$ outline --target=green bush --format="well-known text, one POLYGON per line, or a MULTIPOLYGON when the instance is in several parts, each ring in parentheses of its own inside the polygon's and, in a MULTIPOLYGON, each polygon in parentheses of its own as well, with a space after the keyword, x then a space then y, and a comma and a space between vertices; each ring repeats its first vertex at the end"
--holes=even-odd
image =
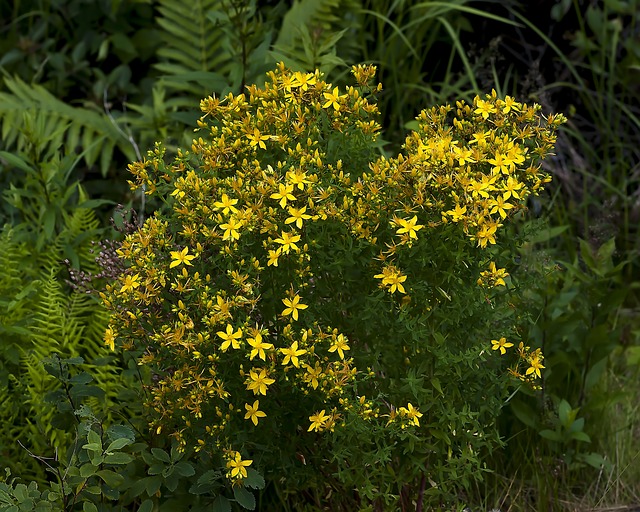
POLYGON ((128 269, 106 289, 102 300, 113 315, 104 341, 113 348, 135 354, 149 373, 147 406, 153 431, 176 440, 181 451, 209 454, 219 475, 238 489, 254 467, 277 488, 282 500, 302 500, 289 495, 296 490, 317 506, 328 501, 344 509, 414 501, 430 505, 452 500, 485 470, 480 456, 501 443, 494 424, 513 377, 534 386, 543 366, 541 351, 517 342, 511 289, 505 264, 519 241, 498 236, 500 226, 523 210, 523 202, 549 179, 538 165, 551 149, 563 116, 540 117, 538 108, 493 95, 421 112, 418 130, 407 138, 403 153, 394 158, 377 157, 376 87, 369 86, 375 67, 354 67, 357 84, 342 91, 323 81, 320 73, 291 73, 281 64, 262 89, 252 85, 245 94, 203 99, 198 135, 190 151, 180 151, 173 162, 165 162, 162 143, 142 161, 129 166, 136 179, 131 184, 167 205, 126 238, 117 252, 128 269), (344 489, 358 489, 346 497, 344 489))

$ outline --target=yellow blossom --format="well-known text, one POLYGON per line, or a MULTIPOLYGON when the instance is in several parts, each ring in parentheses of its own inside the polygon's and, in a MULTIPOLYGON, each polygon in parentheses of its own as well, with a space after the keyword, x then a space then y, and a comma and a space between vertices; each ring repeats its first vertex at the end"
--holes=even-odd
POLYGON ((424 415, 417 410, 411 403, 408 403, 407 408, 403 407, 399 407, 399 411, 402 416, 407 416, 412 423, 416 426, 419 426, 419 418, 424 415))
POLYGON ((278 259, 281 253, 281 249, 279 248, 276 250, 269 250, 267 266, 272 266, 277 267, 278 265, 278 259))
POLYGON ((219 330, 216 334, 224 340, 220 348, 224 353, 231 345, 233 349, 240 349, 239 341, 242 337, 242 328, 234 332, 234 328, 231 324, 227 324, 226 328, 226 332, 220 331, 219 330))
POLYGON ((343 334, 339 334, 329 349, 329 352, 333 352, 337 351, 340 357, 340 359, 344 359, 344 352, 342 351, 351 350, 347 343, 348 341, 343 334))
POLYGON ((259 410, 259 400, 255 400, 253 405, 245 404, 246 413, 243 419, 250 419, 256 427, 258 424, 259 418, 266 417, 266 414, 262 411, 259 410))
POLYGON ((531 357, 529 361, 530 367, 526 371, 526 375, 531 375, 538 376, 536 377, 541 378, 541 374, 540 370, 546 368, 542 365, 541 356, 538 354, 536 354, 531 357))
POLYGON ((214 206, 218 209, 222 209, 223 214, 226 215, 230 212, 236 213, 238 210, 234 205, 238 203, 238 199, 230 199, 226 193, 222 195, 221 200, 214 203, 214 206))
POLYGON ((282 299, 282 301, 286 307, 282 312, 282 316, 292 315, 294 320, 298 320, 298 310, 302 310, 308 308, 308 305, 300 303, 300 297, 297 293, 293 298, 289 299, 282 299))
POLYGON ((502 337, 498 340, 491 340, 492 346, 492 350, 500 350, 500 352, 503 356, 506 352, 506 349, 514 346, 513 343, 507 342, 506 337, 502 337))
POLYGON ((267 390, 269 385, 273 384, 275 381, 275 379, 269 378, 267 371, 263 368, 261 369, 254 369, 250 370, 249 378, 247 381, 247 389, 253 391, 254 394, 259 394, 266 395, 267 390))
POLYGON ((140 286, 139 277, 140 279, 140 274, 131 275, 127 274, 124 279, 123 285, 120 290, 120 293, 124 293, 128 291, 128 290, 132 290, 140 286))
POLYGON ((279 203, 282 208, 286 208, 287 201, 293 201, 296 199, 292 192, 295 186, 291 185, 279 184, 279 192, 271 194, 270 198, 275 199, 280 199, 279 203))
POLYGON ((250 146, 253 147, 258 146, 261 148, 266 150, 266 146, 264 142, 270 138, 268 135, 262 135, 258 128, 254 128, 253 134, 247 134, 247 137, 250 141, 250 146))
POLYGON ((253 460, 242 460, 241 454, 237 450, 227 463, 227 468, 231 469, 230 476, 231 474, 231 478, 237 479, 247 478, 247 473, 246 468, 252 464, 253 460))
POLYGON ((289 253, 291 249, 298 251, 299 249, 295 242, 297 242, 301 239, 300 235, 296 235, 292 233, 284 232, 281 233, 281 237, 276 239, 275 242, 282 245, 281 251, 286 254, 289 253))
POLYGON ((221 228, 225 230, 223 234, 223 240, 237 240, 240 238, 240 234, 238 230, 244 225, 244 221, 238 219, 232 216, 227 222, 220 225, 221 228))
POLYGON ((173 268, 181 264, 185 265, 190 266, 192 265, 191 261, 197 257, 194 255, 188 255, 189 249, 190 248, 186 247, 181 251, 171 251, 170 254, 172 260, 170 264, 170 268, 173 268))
POLYGON ((109 328, 106 329, 104 336, 104 343, 109 347, 111 351, 115 350, 115 335, 113 329, 109 327, 109 328))
POLYGON ((304 349, 298 349, 298 342, 294 341, 291 346, 286 348, 280 349, 280 352, 286 355, 281 365, 286 365, 290 363, 294 365, 295 367, 299 367, 299 362, 298 357, 308 352, 304 349))
POLYGON ((291 216, 285 220, 285 224, 295 223, 298 228, 302 228, 304 219, 305 220, 311 219, 311 215, 305 214, 306 207, 299 208, 289 207, 289 212, 291 216))
POLYGON ((266 356, 265 351, 273 348, 273 344, 263 342, 262 336, 258 331, 254 337, 248 337, 247 342, 252 348, 250 355, 250 360, 252 360, 257 356, 264 361, 266 356))
POLYGON ((488 119, 489 115, 496 112, 496 108, 489 102, 481 99, 477 99, 477 104, 476 102, 477 107, 474 113, 481 115, 484 119, 488 119))
POLYGON ((339 88, 335 86, 333 92, 327 92, 323 93, 326 100, 328 100, 321 107, 326 108, 332 106, 336 112, 340 110, 340 101, 344 96, 339 94, 339 88))
POLYGON ((395 232, 400 235, 406 233, 411 237, 409 238, 417 239, 417 235, 416 232, 424 227, 424 225, 417 224, 417 216, 414 216, 412 219, 406 220, 399 218, 395 218, 393 222, 396 225, 402 226, 395 232))
POLYGON ((330 417, 325 414, 325 410, 324 409, 319 412, 309 417, 311 424, 308 429, 308 431, 320 431, 324 428, 327 421, 330 417))

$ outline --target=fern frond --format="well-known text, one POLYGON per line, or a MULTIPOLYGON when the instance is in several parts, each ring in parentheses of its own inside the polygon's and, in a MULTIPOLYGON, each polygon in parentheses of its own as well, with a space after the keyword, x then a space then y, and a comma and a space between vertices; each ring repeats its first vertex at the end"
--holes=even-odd
POLYGON ((341 44, 346 47, 339 54, 347 56, 357 53, 353 47, 356 38, 343 38, 351 30, 355 30, 357 26, 354 20, 344 13, 355 13, 362 7, 360 0, 295 0, 292 6, 284 17, 281 29, 276 40, 272 54, 277 60, 282 60, 291 68, 307 71, 312 71, 317 68, 326 73, 339 64, 345 64, 337 55, 336 47, 341 44))
POLYGON ((11 92, 0 92, 0 113, 1 133, 5 149, 9 149, 20 143, 20 131, 32 131, 34 136, 40 139, 48 152, 64 145, 66 153, 72 154, 80 146, 84 152, 84 159, 87 165, 93 165, 99 158, 102 174, 106 174, 114 150, 117 146, 129 160, 135 160, 136 156, 130 144, 107 117, 87 109, 73 107, 57 99, 42 86, 35 84, 30 85, 17 78, 4 77, 4 86, 11 92), (27 112, 32 120, 24 118, 27 112))
POLYGON ((160 15, 155 21, 164 31, 163 36, 164 46, 158 50, 158 55, 165 60, 155 66, 166 75, 165 80, 167 85, 198 97, 210 94, 212 90, 227 82, 226 78, 231 67, 233 56, 229 49, 228 37, 218 24, 211 21, 217 17, 224 18, 222 0, 196 0, 186 3, 181 0, 160 0, 158 10, 160 15))

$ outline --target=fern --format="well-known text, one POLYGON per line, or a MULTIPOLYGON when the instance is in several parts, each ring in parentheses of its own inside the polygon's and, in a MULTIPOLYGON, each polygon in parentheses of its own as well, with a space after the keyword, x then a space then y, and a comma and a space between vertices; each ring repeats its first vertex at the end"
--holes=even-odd
POLYGON ((0 118, 2 139, 5 149, 17 148, 20 152, 26 148, 18 147, 24 143, 24 139, 44 143, 45 152, 53 152, 63 145, 68 154, 74 153, 78 147, 82 148, 85 162, 90 166, 99 161, 102 174, 106 175, 116 146, 130 160, 135 160, 135 153, 129 143, 119 130, 106 116, 87 109, 73 107, 57 99, 41 85, 30 85, 17 78, 4 77, 4 84, 10 92, 0 92, 0 118), (27 137, 19 137, 26 133, 27 137))
POLYGON ((222 0, 195 0, 186 4, 180 0, 160 0, 158 10, 160 15, 155 21, 163 30, 164 46, 158 50, 158 56, 165 60, 155 65, 157 69, 166 74, 163 81, 171 87, 199 98, 212 92, 228 89, 229 84, 228 77, 233 66, 233 55, 231 51, 228 38, 220 23, 213 20, 224 20, 225 16, 222 0))
POLYGON ((76 208, 65 214, 65 226, 46 247, 45 251, 32 251, 27 243, 16 240, 12 229, 5 227, 0 233, 0 264, 5 269, 0 275, 0 333, 0 384, 0 418, 6 438, 0 443, 1 458, 11 460, 13 469, 22 473, 42 476, 38 465, 18 443, 18 439, 34 453, 40 455, 52 455, 52 448, 66 447, 71 440, 66 431, 57 429, 52 421, 57 411, 46 399, 46 395, 58 387, 58 381, 44 371, 42 361, 55 352, 63 358, 82 357, 86 362, 85 369, 94 377, 95 383, 106 394, 101 400, 91 397, 86 399, 93 410, 108 421, 113 421, 111 408, 115 409, 117 397, 124 385, 118 370, 103 344, 103 334, 107 324, 107 313, 94 296, 70 290, 64 280, 67 270, 63 260, 72 257, 83 270, 96 273, 97 269, 91 249, 91 239, 99 238, 99 224, 93 211, 85 208, 76 208))
POLYGON ((292 6, 283 19, 282 27, 276 40, 272 54, 276 59, 284 61, 290 68, 311 71, 317 68, 326 73, 335 67, 340 65, 344 66, 345 62, 337 55, 337 47, 342 44, 340 54, 348 57, 356 55, 357 50, 353 45, 354 38, 344 38, 345 34, 356 29, 355 21, 345 17, 345 13, 352 13, 361 8, 360 0, 295 0, 292 6))

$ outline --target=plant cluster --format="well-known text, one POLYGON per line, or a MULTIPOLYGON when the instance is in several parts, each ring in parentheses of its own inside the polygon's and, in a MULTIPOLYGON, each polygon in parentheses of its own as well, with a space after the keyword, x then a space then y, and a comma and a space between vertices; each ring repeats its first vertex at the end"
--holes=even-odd
POLYGON ((180 449, 221 455, 227 479, 239 486, 252 466, 272 478, 290 479, 289 488, 317 486, 325 494, 327 482, 301 479, 307 466, 359 488, 362 500, 423 499, 442 500, 482 475, 479 453, 499 443, 493 424, 512 376, 533 386, 543 367, 541 351, 524 345, 509 351, 510 372, 503 371, 491 348, 505 354, 518 334, 504 279, 509 276, 494 260, 503 260, 516 241, 499 239, 499 230, 548 179, 538 163, 551 151, 562 115, 540 117, 539 108, 495 96, 422 111, 419 130, 407 137, 403 153, 393 158, 377 157, 376 86, 370 86, 375 67, 354 66, 355 85, 341 91, 315 73, 291 72, 281 63, 264 87, 249 86, 246 94, 202 99, 198 132, 190 151, 181 151, 168 163, 161 143, 144 160, 131 165, 132 185, 166 204, 123 242, 117 253, 128 268, 101 296, 112 317, 104 342, 111 347, 133 352, 150 374, 148 408, 153 429, 176 440, 180 449), (377 467, 370 467, 371 446, 353 441, 363 430, 380 457, 377 467), (399 462, 400 449, 410 456, 413 468, 399 462), (292 478, 283 470, 294 465, 301 475, 292 478))

